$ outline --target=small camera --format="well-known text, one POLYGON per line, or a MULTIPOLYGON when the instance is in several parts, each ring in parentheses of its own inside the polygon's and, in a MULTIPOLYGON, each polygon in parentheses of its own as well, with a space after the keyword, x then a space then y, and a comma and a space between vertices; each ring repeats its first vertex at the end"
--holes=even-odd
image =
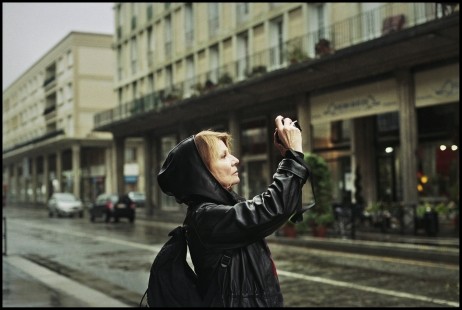
MULTIPOLYGON (((302 131, 302 130, 297 120, 296 120, 292 122, 293 125, 301 131, 302 131)), ((280 138, 279 137, 278 133, 276 133, 276 140, 279 144, 283 144, 280 138)))

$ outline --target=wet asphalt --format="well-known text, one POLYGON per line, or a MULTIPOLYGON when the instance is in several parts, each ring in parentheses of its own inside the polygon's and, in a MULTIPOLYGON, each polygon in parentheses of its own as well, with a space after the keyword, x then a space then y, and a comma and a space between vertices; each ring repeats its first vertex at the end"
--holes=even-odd
MULTIPOLYGON (((4 248, 2 266, 3 282, 2 307, 132 307, 137 305, 129 305, 54 272, 35 263, 23 257, 6 253, 4 248)), ((351 252, 375 255, 385 255, 404 258, 413 258, 446 262, 459 264, 459 238, 418 238, 414 236, 402 236, 378 234, 366 235, 357 235, 357 240, 348 240, 336 238, 318 238, 305 236, 294 238, 272 236, 268 238, 268 242, 347 252, 351 252)), ((142 216, 138 216, 138 220, 149 220, 142 216)))

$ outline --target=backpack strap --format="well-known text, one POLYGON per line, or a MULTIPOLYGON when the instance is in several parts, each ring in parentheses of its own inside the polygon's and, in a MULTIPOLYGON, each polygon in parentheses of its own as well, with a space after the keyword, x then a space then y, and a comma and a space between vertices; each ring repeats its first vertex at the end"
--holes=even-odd
MULTIPOLYGON (((232 256, 232 251, 229 249, 225 249, 220 263, 221 267, 226 268, 228 267, 231 262, 232 256)), ((188 221, 190 213, 188 211, 183 222, 183 231, 186 237, 186 233, 187 229, 191 226, 188 223, 188 221)), ((197 232, 196 233, 199 241, 203 244, 197 232)), ((189 249, 189 245, 188 243, 188 247, 189 249)), ((193 229, 195 230, 194 226, 193 229)))

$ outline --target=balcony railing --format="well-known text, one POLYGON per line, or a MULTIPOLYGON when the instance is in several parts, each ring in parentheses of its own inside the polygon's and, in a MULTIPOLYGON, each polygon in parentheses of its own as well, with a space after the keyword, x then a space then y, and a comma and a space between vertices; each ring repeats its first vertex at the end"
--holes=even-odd
MULTIPOLYGON (((176 84, 174 89, 165 89, 152 93, 145 97, 96 114, 94 120, 95 126, 99 127, 123 119, 135 116, 142 112, 153 111, 159 111, 173 104, 180 103, 182 99, 200 96, 213 90, 225 87, 237 82, 257 76, 301 62, 307 62, 330 55, 336 51, 399 31, 406 28, 413 27, 443 17, 442 9, 433 3, 389 3, 378 8, 358 15, 316 31, 297 37, 278 45, 222 66, 213 70, 199 74, 176 84)), ((170 52, 171 45, 166 44, 166 53, 170 52)))

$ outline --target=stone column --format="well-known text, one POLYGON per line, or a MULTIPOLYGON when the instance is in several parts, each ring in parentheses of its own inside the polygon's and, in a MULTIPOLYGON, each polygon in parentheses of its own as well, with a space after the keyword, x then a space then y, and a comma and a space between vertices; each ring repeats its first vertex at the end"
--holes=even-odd
POLYGON ((152 203, 151 214, 161 209, 160 203, 161 199, 161 191, 157 181, 157 175, 160 170, 161 163, 160 162, 160 139, 156 135, 152 137, 151 153, 152 159, 151 157, 152 169, 151 173, 152 175, 152 179, 151 183, 152 189, 152 203))
POLYGON ((80 186, 81 175, 80 156, 81 158, 80 151, 80 145, 76 144, 72 145, 72 164, 73 186, 73 192, 76 197, 82 198, 80 194, 81 191, 80 186))
POLYGON ((412 73, 408 70, 396 71, 396 77, 399 107, 400 141, 401 152, 400 157, 400 162, 402 181, 403 202, 405 206, 415 205, 418 203, 417 180, 417 168, 416 155, 418 139, 415 100, 415 87, 412 73))
POLYGON ((33 157, 31 158, 32 166, 32 186, 31 184, 32 190, 32 202, 35 206, 37 203, 37 192, 36 194, 37 188, 37 162, 38 158, 37 157, 33 157))
POLYGON ((45 191, 44 195, 45 203, 46 203, 50 195, 50 178, 49 165, 49 161, 48 154, 44 154, 43 157, 43 180, 45 187, 45 191))
POLYGON ((234 112, 230 112, 229 119, 228 128, 233 140, 233 152, 232 150, 233 155, 239 159, 241 155, 241 151, 240 132, 240 125, 239 120, 236 114, 236 112, 232 111, 234 112))
POLYGON ((60 192, 62 191, 62 154, 61 150, 58 150, 56 153, 56 178, 58 182, 58 186, 57 191, 60 192))
MULTIPOLYGON (((240 123, 238 118, 236 112, 232 111, 234 112, 230 112, 228 126, 230 135, 231 135, 233 140, 232 145, 233 146, 232 153, 235 157, 241 160, 241 149, 240 128, 240 123)), ((235 186, 234 189, 238 195, 241 191, 241 186, 239 185, 240 186, 235 186)))
MULTIPOLYGON (((361 177, 360 186, 361 184, 361 195, 363 198, 366 205, 377 200, 377 190, 375 185, 377 176, 376 169, 376 152, 374 146, 374 136, 369 133, 373 132, 374 120, 374 116, 370 117, 365 117, 353 119, 352 122, 353 127, 352 130, 353 133, 352 138, 352 173, 354 177, 353 183, 357 177, 356 172, 358 167, 361 177)), ((352 198, 354 198, 354 193, 352 193, 352 198)))
POLYGON ((152 172, 153 172, 152 151, 153 139, 151 135, 147 134, 143 137, 144 145, 144 171, 143 171, 145 183, 145 189, 144 189, 146 201, 145 202, 145 211, 148 216, 153 215, 152 192, 153 194, 152 187, 152 181, 154 176, 152 172))
POLYGON ((15 197, 15 202, 17 205, 20 201, 20 183, 19 178, 20 180, 19 171, 19 165, 18 163, 14 163, 13 166, 14 179, 15 197))
POLYGON ((309 98, 309 94, 300 94, 295 97, 296 102, 297 114, 297 120, 302 129, 302 136, 303 142, 302 147, 304 152, 312 152, 313 148, 312 136, 311 115, 310 102, 309 98))
POLYGON ((120 137, 114 137, 114 145, 115 151, 114 149, 115 161, 115 187, 117 191, 118 194, 121 195, 125 192, 124 169, 124 153, 125 139, 120 137))
POLYGON ((114 172, 114 165, 112 153, 113 153, 112 147, 107 147, 105 150, 105 193, 111 193, 115 192, 115 187, 112 185, 115 184, 114 179, 113 170, 114 172))

